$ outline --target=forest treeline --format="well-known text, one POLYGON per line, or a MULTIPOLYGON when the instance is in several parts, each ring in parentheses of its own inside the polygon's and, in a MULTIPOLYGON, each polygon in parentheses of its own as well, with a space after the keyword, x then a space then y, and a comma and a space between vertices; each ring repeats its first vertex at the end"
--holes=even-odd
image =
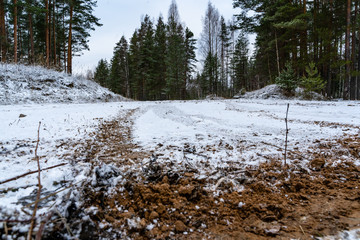
POLYGON ((244 34, 237 34, 233 23, 225 21, 216 8, 209 2, 203 22, 204 29, 199 40, 195 40, 193 32, 181 22, 176 2, 172 1, 169 9, 167 21, 161 16, 156 20, 152 20, 147 14, 143 17, 140 27, 136 29, 128 42, 124 35, 115 46, 112 59, 108 62, 104 59, 100 59, 93 78, 102 85, 108 87, 113 91, 127 97, 139 100, 189 99, 202 98, 209 94, 229 97, 243 87, 241 84, 244 80, 248 65, 248 41, 244 34), (196 71, 201 63, 204 67, 201 72, 196 71), (197 60, 196 55, 197 49, 202 58, 197 60))
POLYGON ((276 83, 290 94, 298 86, 303 87, 305 92, 316 91, 330 98, 360 99, 360 81, 359 77, 360 55, 359 0, 324 1, 320 0, 309 1, 305 0, 269 0, 265 1, 253 0, 233 0, 232 5, 240 11, 234 19, 226 21, 210 1, 203 17, 203 30, 199 39, 195 40, 191 31, 180 23, 175 0, 171 3, 167 24, 161 16, 155 25, 148 15, 143 18, 140 28, 135 31, 128 44, 124 36, 116 46, 110 63, 103 59, 100 61, 95 73, 95 79, 102 84, 123 95, 140 100, 202 98, 210 94, 231 98, 236 93, 258 89, 267 85, 276 83), (256 34, 255 49, 250 56, 248 34, 256 34))
POLYGON ((95 26, 101 26, 98 18, 94 16, 93 11, 96 6, 97 1, 91 0, 0 0, 0 54, 2 62, 10 62, 26 64, 36 64, 72 73, 72 57, 82 51, 89 49, 88 40, 91 31, 95 29, 95 26))
POLYGON ((168 21, 166 25, 161 15, 157 20, 156 27, 148 15, 144 17, 141 23, 141 27, 134 32, 129 44, 124 36, 120 40, 116 45, 114 49, 114 53, 110 65, 105 60, 101 60, 95 72, 95 80, 114 91, 127 97, 139 100, 174 99, 185 99, 188 81, 194 69, 195 57, 195 45, 194 34, 186 27, 180 23, 180 19, 176 4, 170 5, 168 21))
POLYGON ((240 12, 237 18, 237 26, 246 32, 256 34, 256 50, 253 56, 252 65, 255 74, 246 78, 260 87, 270 83, 276 82, 276 78, 290 72, 293 77, 292 85, 301 85, 305 82, 300 80, 318 72, 316 78, 321 78, 324 87, 320 91, 329 98, 360 99, 360 81, 359 77, 360 59, 360 9, 360 0, 294 0, 290 1, 280 0, 269 0, 265 1, 253 0, 234 0, 233 4, 240 12))
MULTIPOLYGON (((176 2, 172 1, 166 20, 161 16, 155 20, 146 14, 142 19, 141 24, 128 41, 124 35, 115 46, 112 59, 108 62, 104 59, 100 60, 95 73, 95 80, 114 91, 128 97, 140 100, 203 98, 210 94, 226 97, 230 97, 240 92, 251 91, 275 82, 290 93, 299 85, 309 91, 317 91, 329 98, 360 99, 360 0, 265 0, 228 0, 239 13, 232 19, 224 19, 214 5, 210 2, 203 16, 203 30, 199 38, 195 40, 193 32, 181 22, 176 2), (249 52, 248 34, 255 34, 254 50, 249 52)), ((11 62, 27 64, 36 64, 72 73, 72 58, 88 48, 88 39, 92 30, 101 25, 98 19, 93 13, 97 0, 0 0, 0 58, 2 62, 11 62)))

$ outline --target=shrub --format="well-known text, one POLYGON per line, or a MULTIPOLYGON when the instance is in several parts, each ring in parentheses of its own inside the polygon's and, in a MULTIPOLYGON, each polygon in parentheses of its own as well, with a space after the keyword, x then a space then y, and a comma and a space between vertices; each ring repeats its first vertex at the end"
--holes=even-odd
POLYGON ((306 76, 302 77, 301 81, 301 85, 304 89, 305 94, 308 95, 309 95, 310 92, 315 92, 320 93, 321 91, 325 86, 325 82, 321 77, 318 72, 318 70, 314 62, 311 62, 305 69, 307 77, 306 76))
POLYGON ((297 86, 298 79, 290 63, 286 63, 285 68, 275 80, 275 83, 288 94, 291 95, 292 95, 297 86))

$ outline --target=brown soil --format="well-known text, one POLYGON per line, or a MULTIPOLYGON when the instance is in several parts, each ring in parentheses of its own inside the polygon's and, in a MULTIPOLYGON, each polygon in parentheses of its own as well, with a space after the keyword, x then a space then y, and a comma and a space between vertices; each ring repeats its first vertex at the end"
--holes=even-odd
POLYGON ((334 234, 342 230, 360 226, 360 206, 359 169, 350 163, 345 163, 341 166, 335 167, 326 167, 317 172, 301 172, 294 169, 288 169, 289 174, 283 173, 283 169, 279 164, 271 163, 260 166, 259 170, 246 172, 252 182, 244 184, 245 190, 241 192, 227 191, 233 187, 223 183, 219 187, 220 192, 218 196, 211 192, 205 190, 206 181, 194 179, 193 173, 183 173, 177 176, 165 174, 158 181, 145 183, 128 182, 124 189, 120 189, 114 194, 110 196, 101 196, 103 200, 101 204, 96 203, 101 193, 92 193, 86 205, 97 206, 99 211, 91 217, 96 223, 104 219, 107 223, 105 229, 109 229, 125 231, 128 235, 135 239, 163 239, 167 238, 186 239, 195 239, 208 236, 212 239, 285 239, 293 238, 309 239, 313 236, 322 236, 334 234), (145 228, 151 223, 156 226, 150 230, 145 228))

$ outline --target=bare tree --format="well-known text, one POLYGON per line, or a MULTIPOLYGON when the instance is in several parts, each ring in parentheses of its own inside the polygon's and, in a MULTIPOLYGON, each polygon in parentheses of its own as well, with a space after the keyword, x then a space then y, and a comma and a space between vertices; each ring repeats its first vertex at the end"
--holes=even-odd
POLYGON ((174 22, 178 24, 180 23, 180 16, 179 14, 177 5, 175 0, 172 0, 172 2, 169 8, 168 15, 168 21, 170 22, 174 22))
POLYGON ((221 28, 219 11, 209 2, 205 15, 203 19, 203 30, 200 37, 200 42, 199 51, 203 58, 203 68, 204 66, 203 74, 206 84, 202 87, 206 88, 206 94, 219 94, 219 87, 218 89, 219 82, 219 60, 218 56, 222 54, 218 51, 220 50, 220 38, 221 28))
POLYGON ((204 59, 210 54, 215 55, 217 52, 219 48, 219 44, 220 42, 219 38, 220 34, 220 16, 219 11, 209 1, 208 6, 208 7, 206 11, 205 16, 203 19, 203 30, 201 34, 200 41, 200 48, 199 46, 200 53, 204 59))

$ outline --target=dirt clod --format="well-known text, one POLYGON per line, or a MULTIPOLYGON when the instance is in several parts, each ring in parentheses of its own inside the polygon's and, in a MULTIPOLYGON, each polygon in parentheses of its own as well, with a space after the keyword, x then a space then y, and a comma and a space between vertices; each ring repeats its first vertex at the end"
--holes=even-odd
POLYGON ((177 220, 175 223, 175 230, 178 232, 184 232, 186 229, 186 225, 181 221, 177 220))

